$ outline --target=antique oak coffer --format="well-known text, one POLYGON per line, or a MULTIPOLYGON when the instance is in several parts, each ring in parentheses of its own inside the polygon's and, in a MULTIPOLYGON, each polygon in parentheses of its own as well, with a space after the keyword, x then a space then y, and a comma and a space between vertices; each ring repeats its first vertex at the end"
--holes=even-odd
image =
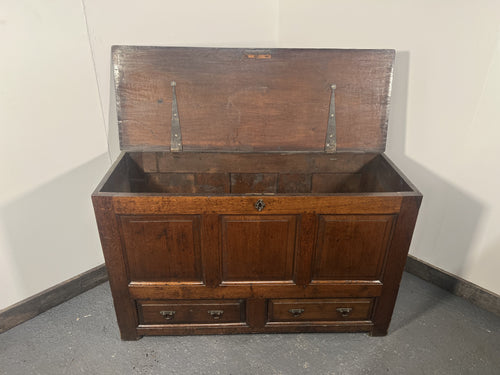
POLYGON ((383 153, 385 149, 394 55, 394 50, 275 49, 263 50, 116 46, 112 53, 121 154, 92 196, 120 331, 124 341, 149 335, 209 334, 273 332, 367 332, 379 336, 387 333, 422 196, 383 153))

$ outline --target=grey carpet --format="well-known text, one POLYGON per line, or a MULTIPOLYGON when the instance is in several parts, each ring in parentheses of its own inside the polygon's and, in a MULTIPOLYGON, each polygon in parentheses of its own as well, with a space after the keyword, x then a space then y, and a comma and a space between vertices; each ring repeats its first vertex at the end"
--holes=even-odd
POLYGON ((500 318, 409 274, 405 273, 389 334, 385 337, 370 337, 365 334, 301 334, 147 337, 135 342, 120 342, 108 283, 101 285, 35 318, 0 335, 0 374, 154 374, 410 374, 500 374, 500 318))

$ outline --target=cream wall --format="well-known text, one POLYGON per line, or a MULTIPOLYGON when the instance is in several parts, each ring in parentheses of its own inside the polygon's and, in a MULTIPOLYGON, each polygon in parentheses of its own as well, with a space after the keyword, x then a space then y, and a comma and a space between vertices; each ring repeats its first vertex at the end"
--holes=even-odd
POLYGON ((0 1, 0 248, 0 309, 10 305, 89 269, 103 262, 89 196, 96 183, 110 164, 104 128, 81 3, 77 0, 30 1, 26 0, 0 1))
POLYGON ((500 265, 500 151, 498 144, 500 137, 500 1, 490 1, 382 1, 357 0, 351 1, 314 1, 305 2, 297 1, 281 1, 279 18, 279 47, 395 48, 398 52, 394 81, 392 108, 389 126, 387 153, 423 192, 424 199, 410 253, 415 256, 494 292, 500 294, 500 275, 497 270, 500 265))
POLYGON ((397 54, 387 152, 422 191, 425 197, 411 250, 413 255, 500 294, 500 276, 495 270, 500 263, 500 183, 500 149, 497 145, 500 134, 500 3, 496 1, 349 1, 261 1, 245 2, 221 0, 207 2, 199 0, 175 1, 62 0, 50 2, 10 0, 0 6, 0 38, 5 58, 0 59, 1 86, 0 91, 1 160, 2 176, 10 176, 1 188, 0 245, 0 285, 10 285, 0 290, 0 309, 103 262, 88 195, 109 164, 106 139, 113 159, 118 153, 116 122, 108 122, 110 69, 110 47, 114 44, 214 46, 287 47, 394 48, 397 54))
MULTIPOLYGON (((90 39, 96 63, 97 78, 102 95, 104 111, 108 114, 110 91, 110 50, 112 45, 126 44, 131 45, 185 46, 240 47, 275 47, 278 39, 278 1, 268 0, 243 1, 223 0, 202 1, 198 0, 150 0, 138 2, 134 1, 108 0, 104 2, 99 0, 84 0, 90 39)), ((110 141, 111 153, 114 159, 119 153, 117 126, 112 113, 108 134, 110 141)))
POLYGON ((111 44, 274 46, 277 27, 277 2, 263 0, 246 3, 230 1, 104 1, 56 0, 48 2, 41 0, 6 0, 0 3, 0 40, 2 44, 0 64, 0 157, 1 174, 5 181, 0 186, 0 309, 8 306, 89 269, 103 262, 98 236, 90 200, 91 192, 119 152, 116 125, 108 132, 110 49, 111 44), (109 132, 109 156, 107 137, 109 132))

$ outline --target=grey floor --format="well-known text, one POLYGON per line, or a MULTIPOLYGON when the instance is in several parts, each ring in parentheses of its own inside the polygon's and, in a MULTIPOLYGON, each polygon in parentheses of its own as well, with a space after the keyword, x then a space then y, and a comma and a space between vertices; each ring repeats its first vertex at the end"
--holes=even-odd
POLYGON ((0 374, 202 374, 443 374, 500 374, 500 318, 409 274, 405 274, 398 299, 389 336, 376 338, 361 334, 291 334, 170 337, 146 337, 136 342, 123 342, 119 339, 108 283, 101 285, 31 320, 0 335, 0 374))

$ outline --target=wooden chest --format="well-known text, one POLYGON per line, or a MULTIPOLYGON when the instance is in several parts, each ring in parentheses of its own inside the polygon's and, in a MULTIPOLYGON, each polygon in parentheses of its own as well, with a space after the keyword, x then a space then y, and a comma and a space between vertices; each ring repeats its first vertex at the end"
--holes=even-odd
POLYGON ((122 153, 92 196, 121 336, 125 340, 137 339, 143 335, 272 332, 370 332, 373 336, 387 333, 422 196, 384 154, 394 50, 312 50, 284 49, 262 50, 118 46, 113 49, 114 76, 122 153))

